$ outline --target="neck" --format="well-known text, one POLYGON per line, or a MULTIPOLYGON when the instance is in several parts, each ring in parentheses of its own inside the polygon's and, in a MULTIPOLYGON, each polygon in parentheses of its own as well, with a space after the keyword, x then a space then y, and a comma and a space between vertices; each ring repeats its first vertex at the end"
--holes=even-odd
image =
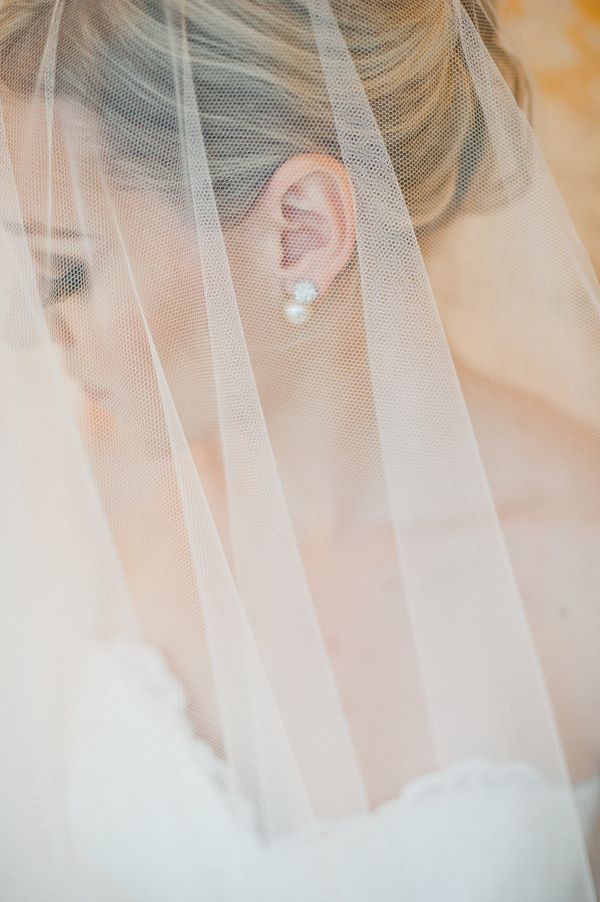
MULTIPOLYGON (((379 458, 372 427, 373 414, 366 348, 360 322, 349 322, 348 316, 353 307, 359 315, 360 306, 349 301, 345 311, 332 304, 331 318, 327 319, 327 310, 322 311, 322 329, 310 346, 301 335, 303 347, 281 349, 281 360, 269 360, 265 368, 269 373, 269 383, 259 383, 259 392, 275 463, 297 537, 310 543, 337 536, 353 521, 353 514, 368 503, 376 503, 377 496, 370 488, 379 458), (337 335, 337 341, 322 340, 324 336, 337 335)), ((217 435, 209 442, 191 448, 203 478, 216 479, 217 488, 213 495, 227 497, 220 441, 217 435)), ((237 459, 244 456, 245 435, 241 434, 230 443, 237 459)))
POLYGON ((369 399, 357 393, 356 386, 369 384, 357 371, 360 355, 354 350, 352 369, 342 366, 328 359, 324 366, 321 355, 308 361, 304 371, 299 371, 292 387, 285 385, 269 406, 267 424, 272 445, 296 532, 311 542, 338 536, 351 520, 351 514, 363 500, 372 475, 373 453, 367 453, 366 443, 371 440, 369 399))

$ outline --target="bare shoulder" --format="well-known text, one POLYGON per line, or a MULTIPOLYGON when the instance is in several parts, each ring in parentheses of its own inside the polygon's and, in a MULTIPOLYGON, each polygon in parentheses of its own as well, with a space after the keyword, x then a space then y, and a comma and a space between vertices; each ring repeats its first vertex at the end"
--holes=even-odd
POLYGON ((582 424, 574 422, 535 397, 524 395, 466 374, 463 388, 507 543, 514 571, 549 690, 573 777, 584 778, 600 766, 600 435, 582 424))

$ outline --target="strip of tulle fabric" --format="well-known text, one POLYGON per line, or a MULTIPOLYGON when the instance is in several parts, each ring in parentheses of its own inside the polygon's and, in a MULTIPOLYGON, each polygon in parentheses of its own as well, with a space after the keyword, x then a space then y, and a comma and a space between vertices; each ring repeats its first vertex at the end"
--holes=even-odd
POLYGON ((5 0, 0 6, 0 594, 1 798, 0 897, 9 901, 285 902, 594 902, 594 824, 600 814, 600 554, 600 289, 528 124, 527 82, 497 31, 493 4, 453 0, 5 0))

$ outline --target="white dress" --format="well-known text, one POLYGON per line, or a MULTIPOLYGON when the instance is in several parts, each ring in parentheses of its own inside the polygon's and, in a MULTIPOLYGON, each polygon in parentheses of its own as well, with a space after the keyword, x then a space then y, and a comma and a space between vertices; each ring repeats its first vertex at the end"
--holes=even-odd
MULTIPOLYGON (((332 821, 265 845, 255 830, 253 812, 243 797, 232 802, 224 790, 224 765, 207 744, 195 737, 186 716, 183 690, 156 648, 120 639, 97 647, 82 687, 81 703, 73 745, 70 802, 73 836, 92 866, 100 870, 125 898, 139 902, 339 902, 578 902, 572 881, 573 862, 561 839, 558 812, 563 792, 528 763, 500 764, 477 758, 465 759, 439 772, 411 780, 398 797, 378 806, 373 812, 332 821), (527 817, 532 829, 514 831, 515 818, 521 826, 527 817)), ((578 810, 585 833, 590 834, 600 807, 600 776, 575 786, 578 810)))

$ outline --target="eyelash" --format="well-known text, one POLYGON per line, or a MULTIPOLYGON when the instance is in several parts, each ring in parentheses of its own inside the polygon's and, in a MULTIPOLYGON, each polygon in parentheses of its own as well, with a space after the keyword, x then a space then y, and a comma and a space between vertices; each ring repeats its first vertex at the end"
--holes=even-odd
POLYGON ((78 294, 83 291, 88 287, 89 277, 88 267, 83 263, 76 261, 67 267, 64 272, 60 277, 49 280, 49 289, 47 297, 47 303, 51 304, 63 298, 78 294))

